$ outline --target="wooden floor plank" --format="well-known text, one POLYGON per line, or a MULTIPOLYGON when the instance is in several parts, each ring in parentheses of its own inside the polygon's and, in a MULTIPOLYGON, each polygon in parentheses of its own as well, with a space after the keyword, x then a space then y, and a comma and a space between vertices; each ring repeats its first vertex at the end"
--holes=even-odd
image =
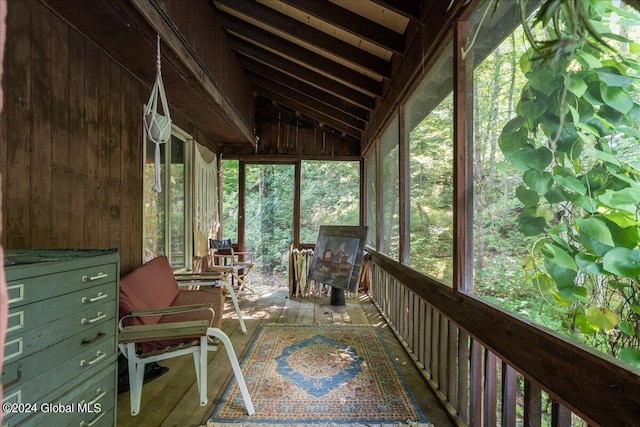
MULTIPOLYGON (((242 359, 258 329, 263 324, 276 323, 299 324, 328 324, 333 323, 372 324, 377 326, 386 345, 428 419, 437 427, 448 427, 453 425, 426 384, 411 359, 366 294, 360 294, 345 299, 345 306, 332 306, 326 294, 314 295, 306 297, 288 297, 288 286, 262 285, 251 283, 254 293, 245 290, 238 297, 241 311, 247 327, 247 334, 243 334, 229 296, 223 315, 222 329, 232 341, 238 360, 242 359)), ((199 426, 205 424, 232 377, 232 370, 223 347, 219 345, 217 352, 210 353, 208 368, 208 406, 202 407, 199 403, 192 356, 184 356, 161 362, 169 371, 163 376, 144 385, 142 395, 141 413, 135 417, 130 417, 129 392, 118 395, 118 427, 156 426, 179 427, 199 426)))

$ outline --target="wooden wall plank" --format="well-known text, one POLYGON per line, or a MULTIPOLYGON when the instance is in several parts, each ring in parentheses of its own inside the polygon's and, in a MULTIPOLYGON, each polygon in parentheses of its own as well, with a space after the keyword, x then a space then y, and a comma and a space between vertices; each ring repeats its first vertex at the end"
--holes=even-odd
POLYGON ((104 248, 110 246, 110 231, 108 219, 110 218, 109 209, 109 180, 111 147, 110 140, 110 93, 111 95, 110 85, 111 59, 105 56, 100 56, 98 64, 98 71, 99 75, 98 84, 98 146, 97 179, 98 202, 96 206, 99 210, 98 215, 106 221, 100 221, 96 230, 98 247, 104 248))
POLYGON ((132 134, 132 122, 136 119, 142 118, 142 113, 138 116, 133 116, 130 114, 133 109, 132 103, 134 86, 131 80, 124 76, 120 81, 120 87, 119 91, 122 95, 119 100, 118 111, 118 115, 121 119, 121 123, 119 139, 122 141, 129 141, 129 143, 120 145, 118 164, 118 172, 120 179, 120 200, 119 207, 120 223, 118 239, 121 258, 129 260, 131 256, 132 245, 131 240, 128 235, 131 229, 133 222, 133 203, 142 203, 141 199, 135 202, 132 197, 124 196, 131 193, 132 187, 129 182, 129 179, 136 179, 127 172, 133 170, 131 162, 131 154, 133 147, 136 143, 135 138, 132 134))
POLYGON ((85 245, 90 248, 99 248, 98 232, 100 212, 98 205, 98 193, 99 189, 98 174, 99 145, 98 128, 98 105, 99 95, 98 91, 100 75, 99 64, 99 49, 94 45, 88 42, 85 48, 85 122, 87 139, 84 145, 85 155, 85 176, 83 197, 85 206, 85 245))
POLYGON ((75 75, 71 75, 69 67, 68 47, 69 27, 59 19, 52 19, 51 26, 51 99, 51 159, 52 163, 51 178, 51 192, 50 196, 51 204, 51 230, 49 243, 53 246, 57 241, 59 246, 68 247, 70 231, 75 225, 70 224, 70 201, 68 169, 70 151, 70 145, 68 125, 69 97, 68 89, 71 84, 75 85, 75 75))
POLYGON ((29 142, 32 136, 30 124, 31 80, 31 48, 30 44, 31 24, 29 2, 15 2, 9 5, 6 21, 6 31, 4 83, 5 97, 3 112, 3 118, 7 123, 6 137, 7 157, 6 173, 3 180, 6 197, 4 221, 2 238, 4 248, 19 247, 28 247, 31 243, 30 234, 31 218, 30 205, 24 195, 30 195, 30 179, 31 157, 29 142), (20 126, 11 125, 18 122, 20 126))
POLYGON ((33 131, 29 149, 31 153, 31 162, 34 166, 30 167, 30 216, 35 219, 30 225, 30 230, 29 244, 41 247, 50 247, 52 239, 52 167, 52 107, 50 99, 52 94, 51 79, 52 66, 51 61, 52 38, 51 15, 45 9, 37 8, 31 10, 33 27, 38 29, 31 38, 31 49, 34 59, 31 63, 33 88, 31 101, 32 109, 32 121, 29 125, 33 131))
MULTIPOLYGON (((120 210, 122 193, 120 160, 121 156, 120 149, 124 142, 121 138, 121 126, 123 118, 120 106, 121 99, 127 96, 121 92, 121 68, 114 62, 110 62, 109 66, 109 96, 105 98, 108 100, 109 119, 108 134, 108 172, 106 183, 106 191, 109 220, 108 234, 106 242, 109 247, 121 247, 120 236, 121 221, 120 210)), ((130 142, 125 140, 127 144, 130 142)))
POLYGON ((85 239, 86 234, 85 213, 84 184, 86 177, 86 147, 88 138, 85 117, 85 41, 80 35, 74 32, 69 32, 69 63, 73 65, 73 78, 77 80, 77 84, 69 84, 69 144, 74 147, 69 152, 69 192, 70 196, 69 209, 69 222, 71 226, 68 243, 69 247, 80 248, 87 247, 85 239))

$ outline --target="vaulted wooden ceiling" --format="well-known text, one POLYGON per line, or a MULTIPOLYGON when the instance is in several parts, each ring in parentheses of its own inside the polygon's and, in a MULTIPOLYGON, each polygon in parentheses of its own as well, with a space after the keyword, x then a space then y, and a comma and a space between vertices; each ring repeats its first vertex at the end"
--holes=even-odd
POLYGON ((218 10, 216 22, 228 32, 228 46, 236 52, 241 66, 254 86, 257 94, 317 121, 324 126, 332 127, 345 135, 360 139, 372 112, 392 76, 392 63, 402 56, 406 45, 405 34, 410 23, 416 24, 419 20, 421 2, 416 0, 256 0, 212 0, 218 10))
POLYGON ((130 0, 40 0, 93 41, 145 84, 152 84, 155 73, 155 34, 163 36, 163 76, 170 102, 221 145, 256 144, 255 117, 247 117, 250 96, 243 97, 240 105, 228 95, 235 90, 229 74, 239 71, 245 76, 237 76, 253 95, 282 108, 358 143, 372 134, 372 119, 377 127, 385 117, 376 117, 380 109, 389 110, 396 101, 387 101, 389 92, 397 97, 400 85, 393 86, 397 80, 410 81, 412 70, 401 72, 407 60, 414 69, 425 53, 424 39, 447 25, 444 10, 465 0, 130 0), (435 26, 425 25, 424 19, 428 16, 436 21, 435 26), (234 64, 216 70, 210 68, 227 66, 230 57, 235 59, 234 64), (206 12, 204 16, 193 16, 194 10, 206 12))

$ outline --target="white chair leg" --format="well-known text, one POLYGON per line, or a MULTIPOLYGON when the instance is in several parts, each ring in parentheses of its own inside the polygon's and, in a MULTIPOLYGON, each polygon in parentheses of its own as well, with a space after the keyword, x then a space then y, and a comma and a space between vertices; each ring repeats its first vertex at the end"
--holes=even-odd
POLYGON ((135 343, 127 343, 127 353, 129 376, 130 393, 131 415, 134 416, 138 415, 140 409, 142 388, 144 380, 144 371, 145 361, 137 358, 135 351, 135 343))
POLYGON ((248 414, 249 415, 255 414, 255 410, 250 396, 233 347, 231 342, 227 335, 224 332, 217 328, 208 328, 207 335, 212 335, 219 338, 224 345, 230 362, 232 366, 236 380, 240 389, 248 414))
POLYGON ((225 281, 221 281, 222 285, 228 290, 231 297, 234 308, 238 317, 243 334, 247 334, 247 330, 240 310, 235 292, 233 288, 229 282, 225 281))
POLYGON ((200 398, 200 405, 204 406, 208 403, 207 390, 207 371, 208 337, 204 336, 200 338, 200 350, 194 353, 193 354, 196 372, 198 389, 200 398))

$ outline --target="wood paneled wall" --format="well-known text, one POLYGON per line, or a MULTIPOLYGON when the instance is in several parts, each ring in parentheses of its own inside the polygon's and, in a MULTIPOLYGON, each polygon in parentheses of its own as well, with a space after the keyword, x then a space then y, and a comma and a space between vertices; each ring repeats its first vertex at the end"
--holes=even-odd
MULTIPOLYGON (((4 84, 4 110, 0 119, 0 170, 3 176, 3 224, 2 244, 7 248, 118 248, 121 256, 121 272, 125 273, 140 265, 142 257, 142 111, 150 90, 97 47, 37 1, 11 1, 8 8, 4 84)), ((172 112, 173 120, 188 131, 199 134, 201 139, 207 138, 177 112, 172 112)))
POLYGON ((212 25, 216 20, 216 9, 212 0, 163 0, 161 5, 200 60, 215 78, 216 83, 223 89, 224 94, 242 117, 246 118, 248 126, 253 129, 253 102, 252 89, 248 79, 240 78, 244 73, 237 60, 235 52, 227 47, 227 38, 225 30, 217 25, 212 25))
POLYGON ((295 112, 277 106, 263 98, 258 96, 255 103, 256 118, 255 131, 259 138, 258 148, 237 146, 232 147, 224 146, 221 151, 226 158, 240 158, 249 160, 282 159, 300 158, 329 160, 348 159, 356 160, 360 159, 360 142, 351 137, 344 136, 338 133, 319 126, 304 116, 297 116, 295 112))

